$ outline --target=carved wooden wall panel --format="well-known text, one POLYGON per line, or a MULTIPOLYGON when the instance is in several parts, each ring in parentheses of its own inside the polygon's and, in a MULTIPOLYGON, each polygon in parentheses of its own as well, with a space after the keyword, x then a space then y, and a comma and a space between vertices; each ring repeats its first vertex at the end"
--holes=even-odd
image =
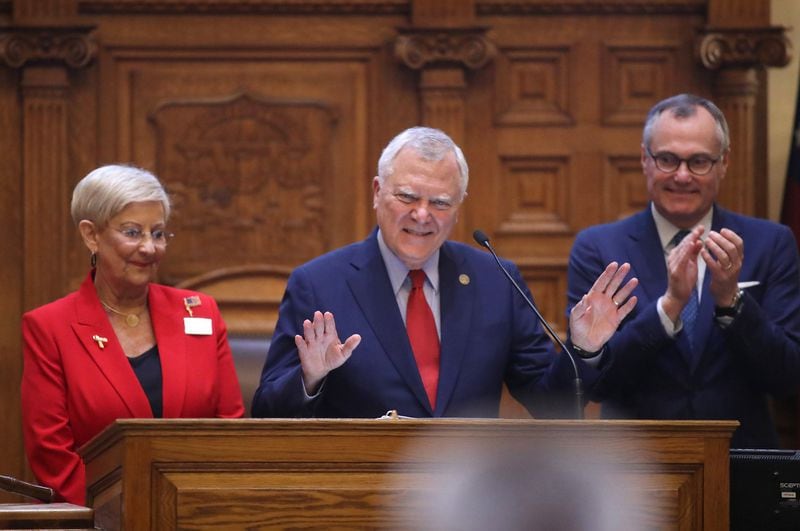
POLYGON ((151 114, 157 145, 156 166, 158 173, 170 189, 175 205, 175 217, 170 226, 181 236, 169 251, 181 259, 171 261, 162 273, 163 278, 184 278, 221 267, 252 263, 294 264, 309 260, 330 248, 331 225, 324 223, 334 215, 325 197, 335 197, 329 163, 332 157, 332 139, 336 119, 332 109, 316 102, 259 101, 245 94, 219 101, 190 101, 165 103, 151 114))
POLYGON ((496 181, 501 191, 497 211, 505 214, 498 228, 498 234, 507 233, 528 234, 555 233, 568 234, 571 229, 568 220, 568 203, 571 180, 568 156, 557 156, 541 157, 532 156, 528 157, 501 157, 501 170, 496 181))
POLYGON ((603 58, 601 66, 603 70, 603 94, 604 112, 603 121, 605 125, 615 125, 641 127, 645 115, 653 103, 674 94, 676 88, 673 78, 679 48, 677 43, 660 45, 654 43, 638 44, 604 43, 603 58))
POLYGON ((503 125, 526 125, 530 126, 543 125, 571 125, 575 122, 570 110, 571 86, 569 78, 570 69, 569 60, 571 51, 569 46, 555 47, 548 47, 521 49, 508 49, 502 58, 498 58, 498 78, 496 100, 497 109, 496 123, 503 125))
POLYGON ((605 210, 605 218, 610 221, 623 218, 642 210, 650 202, 642 174, 641 157, 632 155, 610 155, 606 160, 603 176, 604 180, 604 195, 602 199, 605 210))
POLYGON ((567 325, 562 310, 562 301, 565 295, 567 287, 566 273, 559 264, 548 264, 540 262, 523 262, 518 265, 524 277, 529 288, 534 296, 534 301, 542 316, 547 320, 562 339, 566 339, 567 325))
MULTIPOLYGON (((702 13, 689 4, 670 3, 682 12, 665 12, 655 16, 630 4, 608 3, 607 12, 626 12, 627 16, 609 17, 586 4, 585 8, 564 9, 555 3, 529 2, 483 2, 479 5, 492 15, 477 20, 490 26, 497 49, 492 84, 495 111, 492 117, 493 143, 485 147, 476 134, 467 145, 482 145, 483 155, 473 160, 472 171, 481 197, 497 197, 495 212, 473 213, 500 251, 518 262, 539 261, 540 265, 526 271, 526 279, 540 304, 550 301, 547 290, 537 279, 545 266, 565 277, 568 252, 575 233, 588 225, 619 219, 643 208, 647 202, 646 187, 639 160, 640 131, 647 111, 655 101, 684 90, 709 95, 706 75, 692 61, 694 33, 704 24, 702 13), (546 6, 552 9, 544 16, 526 16, 546 6)), ((560 330, 566 328, 564 290, 552 303, 559 307, 544 312, 555 317, 560 330)), ((483 208, 483 203, 471 203, 468 208, 483 208)), ((483 85, 475 82, 473 90, 481 90, 483 85)))
POLYGON ((221 267, 252 264, 296 265, 365 234, 370 172, 362 153, 367 142, 368 56, 327 58, 324 52, 290 60, 280 57, 264 57, 259 61, 225 56, 209 60, 187 57, 139 57, 130 52, 113 57, 117 98, 107 112, 117 115, 117 158, 153 168, 171 192, 175 203, 173 226, 177 236, 161 272, 163 281, 172 283, 221 267))

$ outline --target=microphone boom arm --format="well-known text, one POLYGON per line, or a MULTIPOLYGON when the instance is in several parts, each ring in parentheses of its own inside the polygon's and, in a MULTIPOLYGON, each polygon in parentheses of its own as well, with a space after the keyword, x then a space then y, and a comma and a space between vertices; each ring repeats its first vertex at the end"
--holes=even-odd
POLYGON ((489 242, 489 238, 480 230, 476 230, 473 235, 476 242, 483 247, 489 250, 498 266, 502 271, 536 316, 538 320, 546 330, 553 341, 561 347, 563 351, 568 357, 571 363, 575 376, 573 381, 575 398, 575 418, 580 419, 584 419, 583 406, 583 391, 582 380, 573 353, 568 349, 566 345, 555 332, 530 299, 521 288, 502 264, 498 256, 489 242))

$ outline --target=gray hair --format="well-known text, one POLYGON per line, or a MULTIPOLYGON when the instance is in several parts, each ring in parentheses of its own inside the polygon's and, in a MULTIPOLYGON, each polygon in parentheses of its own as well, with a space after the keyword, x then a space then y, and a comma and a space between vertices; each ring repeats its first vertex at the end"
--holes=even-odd
POLYGON ((469 171, 467 163, 462 151, 447 134, 438 129, 426 127, 412 127, 400 133, 392 139, 384 149, 378 161, 378 181, 383 186, 387 178, 393 174, 394 168, 394 160, 403 148, 408 147, 412 149, 423 159, 429 161, 438 161, 444 158, 448 153, 453 152, 455 155, 460 174, 459 187, 461 200, 466 194, 469 177, 469 171))
POLYGON ((695 95, 683 93, 663 100, 654 105, 648 113, 643 131, 643 145, 649 149, 656 120, 663 112, 669 110, 675 118, 684 119, 695 115, 699 106, 705 109, 711 114, 716 124, 717 137, 721 147, 721 154, 727 153, 730 143, 729 128, 723 113, 713 102, 695 95))
POLYGON ((126 208, 131 203, 150 201, 158 201, 163 205, 165 222, 170 218, 170 200, 160 181, 150 172, 133 166, 114 164, 99 167, 85 176, 74 188, 71 205, 71 214, 76 226, 82 220, 90 220, 100 227, 105 227, 110 219, 126 208))

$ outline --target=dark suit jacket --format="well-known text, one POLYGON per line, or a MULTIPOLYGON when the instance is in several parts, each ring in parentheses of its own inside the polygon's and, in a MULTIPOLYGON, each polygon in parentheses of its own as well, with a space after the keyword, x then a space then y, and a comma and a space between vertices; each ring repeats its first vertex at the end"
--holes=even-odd
POLYGON ((683 331, 670 340, 657 317, 656 301, 667 289, 667 274, 664 254, 650 208, 618 222, 592 227, 578 234, 570 258, 568 274, 569 309, 575 304, 605 264, 613 260, 632 263, 631 274, 641 281, 634 294, 640 298, 636 307, 610 341, 594 391, 594 399, 603 400, 603 416, 651 419, 734 419, 741 423, 732 440, 733 447, 774 447, 779 444, 767 405, 767 394, 784 394, 796 390, 800 381, 800 275, 797 246, 791 231, 786 226, 729 212, 716 206, 711 229, 718 231, 726 226, 744 239, 744 261, 738 281, 754 281, 760 284, 745 289, 742 313, 725 329, 716 324, 713 314, 714 301, 708 289, 712 275, 706 273, 695 332, 696 354, 691 354, 683 331))
MULTIPOLYGON (((149 418, 153 416, 148 400, 117 339, 110 322, 98 298, 90 274, 76 292, 23 315, 24 367, 21 388, 25 446, 30 465, 39 482, 52 488, 66 501, 83 505, 85 500, 85 468, 76 450, 118 418, 149 418), (99 336, 108 340, 102 350, 92 336, 99 336)), ((239 385, 227 340, 226 328, 213 298, 194 292, 150 284, 148 299, 150 314, 158 346, 163 378, 163 414, 164 418, 239 417, 244 413, 239 385), (183 303, 184 297, 198 295, 202 303, 192 309, 195 317, 211 318, 213 335, 186 335, 183 318, 188 316, 183 303)))
MULTIPOLYGON (((436 409, 431 411, 374 232, 367 239, 326 254, 296 269, 290 276, 272 341, 253 402, 253 416, 270 417, 316 416, 321 417, 377 417, 394 408, 400 414, 415 417, 468 416, 497 417, 503 380, 514 396, 531 408, 538 398, 547 403, 547 414, 563 414, 549 408, 554 389, 570 385, 573 370, 565 356, 558 356, 530 310, 488 254, 459 243, 447 242, 442 246, 439 260, 441 316, 441 364, 436 409), (363 340, 343 366, 329 373, 318 396, 307 402, 302 386, 300 362, 294 340, 295 334, 302 334, 302 322, 316 310, 333 312, 338 333, 342 340, 357 332, 363 340)), ((525 284, 513 263, 504 262, 521 287, 525 284)))

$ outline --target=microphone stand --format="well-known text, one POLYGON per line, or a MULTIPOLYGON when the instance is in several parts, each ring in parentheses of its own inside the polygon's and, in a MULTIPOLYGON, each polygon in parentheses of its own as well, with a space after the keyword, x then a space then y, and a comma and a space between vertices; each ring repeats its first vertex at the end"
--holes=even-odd
POLYGON ((505 268, 500 261, 498 256, 489 242, 489 238, 480 230, 475 230, 473 236, 476 242, 483 247, 489 250, 499 267, 536 316, 548 333, 553 341, 560 346, 569 359, 573 368, 574 375, 573 386, 574 390, 575 410, 575 419, 584 419, 583 394, 583 388, 582 381, 573 353, 568 349, 566 345, 554 331, 532 302, 505 268))

